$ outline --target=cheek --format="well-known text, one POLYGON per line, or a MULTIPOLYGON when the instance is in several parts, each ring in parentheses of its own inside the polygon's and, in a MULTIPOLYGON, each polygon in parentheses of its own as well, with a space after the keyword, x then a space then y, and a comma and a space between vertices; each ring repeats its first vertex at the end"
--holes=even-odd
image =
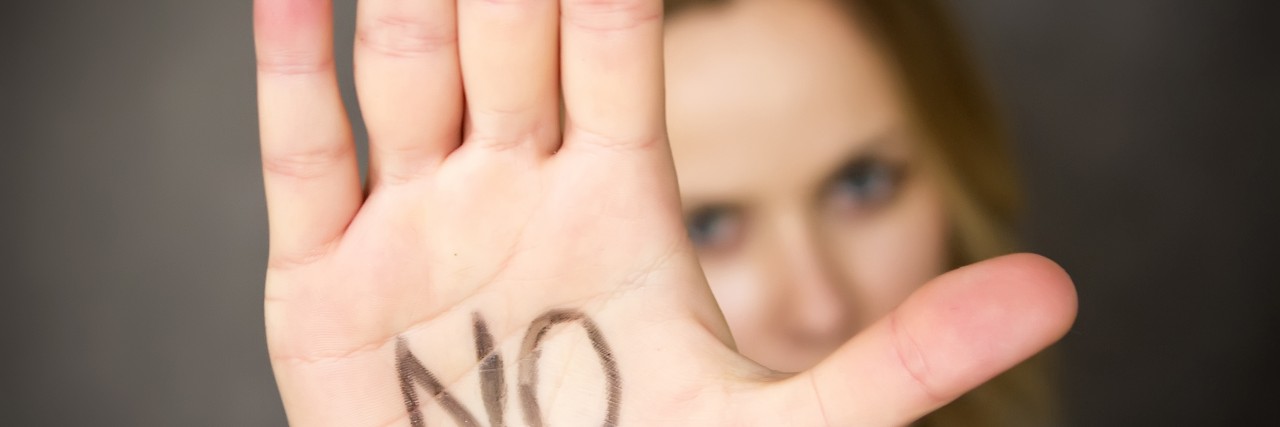
POLYGON ((914 180, 887 209, 869 218, 862 219, 832 218, 830 227, 838 231, 832 234, 835 256, 833 260, 839 267, 856 305, 859 319, 864 325, 885 315, 925 282, 945 271, 947 259, 947 223, 940 196, 934 186, 920 180, 914 180))

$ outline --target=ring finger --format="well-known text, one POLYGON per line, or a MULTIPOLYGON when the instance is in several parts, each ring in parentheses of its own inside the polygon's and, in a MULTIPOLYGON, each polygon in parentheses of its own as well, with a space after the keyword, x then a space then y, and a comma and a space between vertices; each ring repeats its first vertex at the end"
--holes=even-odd
POLYGON ((490 148, 528 147, 549 153, 557 148, 559 141, 558 30, 559 0, 463 0, 458 2, 458 17, 460 54, 466 101, 468 132, 465 143, 490 148))
POLYGON ((385 181, 410 179, 440 160, 459 144, 462 119, 462 91, 457 48, 457 34, 453 0, 361 0, 358 7, 355 74, 362 110, 370 133, 371 187, 385 181))

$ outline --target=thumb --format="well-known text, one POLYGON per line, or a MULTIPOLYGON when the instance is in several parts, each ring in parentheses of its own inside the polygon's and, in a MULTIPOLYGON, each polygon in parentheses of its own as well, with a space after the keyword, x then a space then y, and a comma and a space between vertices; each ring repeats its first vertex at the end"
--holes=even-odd
POLYGON ((815 368, 765 388, 745 398, 755 401, 742 406, 762 411, 755 419, 800 425, 857 426, 905 425, 942 406, 1059 340, 1074 322, 1078 300, 1070 278, 1058 265, 1038 255, 1020 254, 997 258, 949 272, 927 283, 891 313, 849 341, 815 368))

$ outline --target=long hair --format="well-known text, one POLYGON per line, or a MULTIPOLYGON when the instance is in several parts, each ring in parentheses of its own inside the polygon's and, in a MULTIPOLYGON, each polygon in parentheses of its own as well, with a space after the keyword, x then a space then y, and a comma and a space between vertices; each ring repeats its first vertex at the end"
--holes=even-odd
MULTIPOLYGON (((829 0, 843 7, 853 23, 877 46, 896 76, 907 103, 913 128, 923 136, 927 162, 942 188, 950 226, 950 258, 954 268, 1010 252, 1014 249, 1013 228, 1021 204, 1006 134, 988 90, 946 9, 937 0, 829 0)), ((1043 356, 1038 356, 999 376, 917 422, 917 426, 940 427, 987 426, 1044 426, 1057 424, 1057 407, 1043 356)), ((665 0, 666 16, 672 17, 689 8, 718 7, 730 4, 735 0, 665 0)))

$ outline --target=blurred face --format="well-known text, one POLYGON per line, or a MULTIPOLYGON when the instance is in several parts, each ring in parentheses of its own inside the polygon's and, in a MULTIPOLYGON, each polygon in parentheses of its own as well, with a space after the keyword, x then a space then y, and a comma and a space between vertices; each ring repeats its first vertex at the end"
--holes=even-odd
POLYGON ((839 6, 823 0, 742 0, 727 7, 690 10, 668 22, 667 42, 668 122, 689 231, 715 295, 743 354, 777 371, 799 371, 814 365, 867 324, 886 314, 922 283, 942 272, 946 265, 947 224, 939 191, 925 163, 922 143, 913 136, 901 97, 886 61, 839 6))

